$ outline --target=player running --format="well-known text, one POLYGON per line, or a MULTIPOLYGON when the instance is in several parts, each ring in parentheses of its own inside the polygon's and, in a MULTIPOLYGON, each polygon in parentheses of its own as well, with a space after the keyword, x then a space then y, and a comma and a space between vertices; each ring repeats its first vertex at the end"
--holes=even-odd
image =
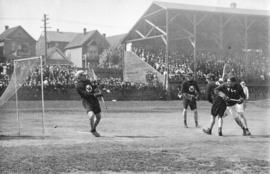
POLYGON ((226 103, 224 99, 216 94, 215 87, 216 89, 219 85, 214 82, 214 75, 210 74, 209 73, 206 77, 207 83, 208 83, 206 89, 207 96, 207 100, 211 103, 212 103, 211 112, 211 116, 209 128, 205 129, 203 129, 203 133, 204 132, 211 135, 212 134, 212 130, 215 123, 215 119, 218 115, 218 135, 220 136, 224 135, 222 133, 223 117, 226 110, 226 103))
POLYGON ((227 83, 224 84, 216 88, 217 91, 219 96, 221 96, 226 102, 227 108, 229 112, 234 118, 234 119, 238 125, 242 128, 244 137, 245 136, 250 135, 250 134, 249 130, 245 127, 239 118, 236 104, 240 104, 244 102, 245 96, 243 89, 237 81, 235 77, 229 77, 231 78, 227 79, 227 83))
POLYGON ((183 82, 181 90, 181 92, 183 99, 183 109, 184 125, 187 129, 188 128, 187 121, 187 111, 188 105, 190 108, 194 113, 195 126, 199 128, 198 119, 197 104, 196 100, 198 100, 200 95, 200 90, 196 81, 194 80, 193 79, 193 73, 188 73, 186 77, 187 80, 183 82))
POLYGON ((246 135, 251 135, 250 131, 249 131, 247 123, 247 119, 245 118, 244 114, 246 107, 246 100, 250 99, 249 98, 249 92, 248 87, 247 87, 245 82, 243 80, 240 84, 243 89, 243 91, 246 97, 243 103, 239 104, 236 104, 237 111, 239 115, 242 120, 242 122, 244 126, 246 131, 246 135))
POLYGON ((98 99, 98 97, 102 96, 101 92, 98 90, 97 86, 90 82, 90 80, 86 79, 86 75, 84 71, 80 70, 75 74, 75 76, 78 80, 77 87, 77 91, 80 96, 81 96, 83 105, 86 110, 87 114, 89 118, 90 126, 91 130, 90 131, 94 136, 99 137, 100 137, 100 135, 96 130, 97 127, 101 119, 101 110, 100 105, 98 99))

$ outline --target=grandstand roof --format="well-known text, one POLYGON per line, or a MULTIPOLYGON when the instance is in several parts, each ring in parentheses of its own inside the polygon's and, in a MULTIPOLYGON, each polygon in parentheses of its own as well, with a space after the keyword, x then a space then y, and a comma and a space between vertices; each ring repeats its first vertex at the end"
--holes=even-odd
MULTIPOLYGON (((187 13, 189 12, 193 14, 200 13, 205 13, 205 15, 209 14, 227 16, 227 22, 231 15, 233 17, 236 16, 247 16, 250 21, 259 19, 253 17, 262 17, 264 24, 269 19, 270 15, 270 11, 266 10, 242 9, 239 8, 206 6, 196 5, 183 4, 167 2, 154 1, 142 16, 135 24, 124 38, 122 42, 131 41, 138 41, 157 38, 159 39, 163 38, 160 36, 166 36, 166 11, 173 11, 187 13)), ((190 32, 192 35, 192 30, 184 29, 184 31, 182 26, 188 26, 182 23, 180 27, 182 28, 177 30, 179 38, 181 34, 182 38, 190 37, 190 32)), ((176 18, 180 18, 184 15, 176 15, 170 18, 171 21, 176 18)), ((203 21, 205 16, 199 14, 202 17, 197 21, 203 21)), ((170 26, 174 25, 175 29, 177 27, 179 28, 179 26, 173 24, 175 23, 169 23, 170 26)), ((224 19, 224 23, 226 22, 224 19)))
POLYGON ((47 41, 50 42, 69 42, 73 40, 79 33, 72 32, 68 32, 54 31, 47 31, 47 41))
POLYGON ((264 10, 245 9, 237 8, 233 8, 227 7, 229 8, 223 7, 215 7, 207 6, 195 5, 181 4, 177 3, 165 2, 156 1, 151 5, 155 4, 161 7, 161 8, 168 9, 182 10, 193 11, 211 12, 220 13, 236 14, 249 15, 255 15, 266 16, 270 16, 270 11, 264 10))
POLYGON ((106 38, 109 43, 111 47, 118 47, 116 46, 120 45, 124 38, 127 34, 126 32, 125 34, 121 34, 107 37, 106 38))

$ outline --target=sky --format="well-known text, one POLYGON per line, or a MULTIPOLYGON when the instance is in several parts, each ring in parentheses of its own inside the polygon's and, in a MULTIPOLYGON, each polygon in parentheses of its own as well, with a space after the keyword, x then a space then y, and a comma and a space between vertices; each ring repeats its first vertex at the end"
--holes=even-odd
MULTIPOLYGON (((43 22, 42 20, 45 13, 48 17, 48 31, 54 31, 58 30, 65 32, 82 32, 85 27, 88 31, 93 30, 97 30, 101 33, 104 33, 109 36, 126 33, 131 29, 151 4, 154 0, 0 0, 0 34, 4 31, 5 26, 13 27, 21 25, 36 41, 43 32, 43 22)), ((270 10, 270 0, 160 0, 158 1, 175 2, 185 4, 203 5, 208 6, 229 7, 231 2, 235 2, 237 4, 237 8, 265 10, 270 10)))

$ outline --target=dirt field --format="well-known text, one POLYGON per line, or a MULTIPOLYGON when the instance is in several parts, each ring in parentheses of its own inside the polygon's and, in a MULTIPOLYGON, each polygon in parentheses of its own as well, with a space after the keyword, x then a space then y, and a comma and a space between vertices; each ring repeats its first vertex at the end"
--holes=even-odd
POLYGON ((216 125, 211 136, 202 133, 202 128, 207 126, 210 118, 209 114, 210 104, 204 101, 199 101, 199 121, 201 128, 194 128, 193 114, 189 111, 188 116, 189 128, 184 128, 181 113, 183 104, 179 101, 127 101, 107 102, 108 110, 103 109, 102 121, 97 129, 103 137, 95 138, 89 132, 89 123, 86 114, 81 105, 80 101, 45 101, 46 112, 45 117, 45 137, 42 136, 40 102, 20 102, 21 136, 17 136, 17 120, 13 101, 0 108, 0 135, 0 173, 76 173, 80 174, 87 173, 169 173, 255 173, 270 173, 270 114, 269 110, 270 100, 264 101, 249 102, 246 115, 252 136, 248 137, 242 136, 242 132, 230 116, 226 117, 224 121, 223 137, 218 137, 216 125))

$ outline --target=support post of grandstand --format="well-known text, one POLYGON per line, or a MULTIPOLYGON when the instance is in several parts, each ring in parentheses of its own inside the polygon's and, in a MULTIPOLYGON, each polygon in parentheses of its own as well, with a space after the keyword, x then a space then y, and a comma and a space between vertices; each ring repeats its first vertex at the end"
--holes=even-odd
MULTIPOLYGON (((14 82, 15 88, 14 87, 15 91, 15 97, 16 103, 15 101, 16 105, 16 109, 17 121, 18 130, 18 134, 20 137, 20 128, 21 130, 20 121, 19 112, 18 108, 19 110, 18 106, 18 102, 17 87, 17 81, 16 72, 14 71, 15 72, 14 75, 14 80, 15 78, 14 82)), ((16 68, 16 60, 14 60, 13 64, 14 62, 14 68, 16 68)))
POLYGON ((44 108, 45 108, 44 103, 44 86, 43 71, 43 61, 41 56, 40 59, 40 63, 41 71, 40 69, 41 73, 41 92, 42 108, 42 133, 44 137, 45 131, 44 116, 44 111, 45 113, 44 108))

